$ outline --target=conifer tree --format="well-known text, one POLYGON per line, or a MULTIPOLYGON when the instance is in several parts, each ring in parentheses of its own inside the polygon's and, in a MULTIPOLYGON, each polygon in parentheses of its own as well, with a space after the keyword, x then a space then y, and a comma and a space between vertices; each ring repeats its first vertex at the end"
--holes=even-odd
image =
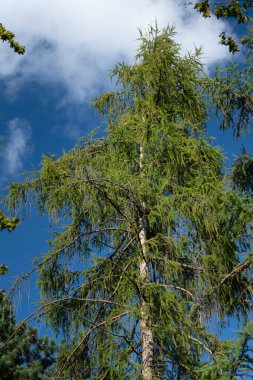
POLYGON ((20 327, 16 322, 14 314, 13 307, 9 298, 6 296, 0 300, 0 379, 5 380, 34 380, 43 379, 45 380, 50 378, 50 368, 55 362, 54 356, 56 351, 56 346, 50 337, 39 338, 36 329, 24 323, 20 327), (13 338, 7 343, 6 342, 13 334, 13 338))
MULTIPOLYGON (((221 0, 223 1, 215 0, 206 0, 196 1, 187 3, 194 6, 194 9, 201 13, 204 18, 207 18, 214 14, 218 20, 219 19, 231 20, 235 21, 237 25, 245 24, 249 24, 252 20, 252 14, 253 2, 250 0, 221 0)), ((228 46, 230 52, 234 54, 239 51, 240 44, 232 35, 228 35, 224 30, 220 35, 220 43, 223 45, 228 46)))
POLYGON ((245 60, 235 61, 238 57, 235 55, 234 60, 225 66, 218 65, 213 79, 209 79, 207 87, 212 100, 212 104, 216 106, 216 112, 219 117, 221 128, 224 129, 232 127, 236 138, 240 137, 251 125, 253 111, 253 90, 252 63, 253 33, 251 13, 253 6, 253 1, 237 0, 227 0, 223 2, 212 0, 206 0, 199 2, 194 2, 194 8, 202 14, 205 18, 210 17, 212 13, 219 19, 228 19, 232 27, 236 30, 236 24, 246 24, 246 27, 239 31, 241 37, 236 40, 234 38, 226 36, 225 32, 222 33, 223 39, 223 43, 228 45, 231 44, 230 49, 234 53, 238 51, 239 44, 245 60))
MULTIPOLYGON (((231 316, 247 321, 250 310, 251 285, 250 270, 252 259, 250 252, 251 242, 248 226, 252 219, 252 200, 231 188, 223 167, 223 155, 208 139, 205 132, 206 106, 200 91, 203 76, 199 51, 183 56, 173 39, 174 33, 170 28, 160 31, 152 26, 146 35, 140 34, 141 43, 134 66, 118 63, 112 73, 118 80, 118 90, 101 95, 94 103, 106 123, 105 137, 81 139, 75 148, 57 159, 53 156, 44 156, 40 171, 31 173, 24 184, 12 184, 8 200, 10 208, 18 210, 31 203, 37 204, 41 213, 48 212, 58 227, 49 245, 49 251, 37 264, 42 303, 47 321, 55 331, 65 333, 67 345, 58 358, 58 369, 53 378, 98 379, 211 379, 215 366, 227 359, 227 368, 232 366, 231 352, 209 327, 210 319, 216 316, 224 326, 231 316)), ((214 378, 232 379, 222 368, 214 378)))
MULTIPOLYGON (((25 53, 25 47, 20 45, 16 40, 15 42, 15 34, 5 28, 1 22, 0 25, 0 39, 5 42, 7 40, 10 46, 14 51, 15 52, 20 55, 25 53)), ((0 209, 0 231, 6 229, 9 231, 11 231, 18 225, 19 221, 17 218, 11 218, 7 217, 0 209)), ((0 275, 4 274, 7 272, 7 268, 5 264, 0 264, 0 275)))
MULTIPOLYGON (((222 130, 230 128, 234 131, 234 137, 238 139, 247 133, 252 132, 251 128, 253 115, 253 71, 252 67, 253 51, 253 39, 252 14, 253 2, 244 0, 227 0, 222 2, 213 0, 206 0, 194 3, 195 9, 201 13, 205 18, 210 17, 212 13, 219 19, 227 19, 236 31, 236 25, 244 24, 248 27, 240 30, 241 37, 236 40, 232 36, 228 36, 224 31, 221 35, 221 43, 229 46, 229 50, 234 53, 240 49, 244 56, 244 61, 236 61, 236 55, 234 60, 224 66, 219 65, 216 69, 214 77, 208 79, 206 88, 212 104, 215 108, 219 123, 222 130)), ((252 167, 253 157, 243 146, 241 155, 237 157, 233 165, 233 171, 231 177, 235 186, 247 194, 252 194, 252 167)))

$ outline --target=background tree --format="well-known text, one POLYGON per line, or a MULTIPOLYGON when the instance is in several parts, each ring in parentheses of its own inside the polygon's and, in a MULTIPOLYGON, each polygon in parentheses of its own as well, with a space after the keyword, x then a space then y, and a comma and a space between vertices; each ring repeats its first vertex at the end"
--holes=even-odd
POLYGON ((227 379, 231 380, 242 379, 248 379, 252 378, 253 370, 253 355, 252 336, 253 327, 251 322, 245 326, 244 330, 238 333, 239 337, 233 341, 229 340, 223 342, 223 349, 226 354, 222 358, 221 355, 216 362, 209 363, 203 366, 200 372, 202 372, 204 378, 211 379, 227 379))
MULTIPOLYGON (((252 67, 253 51, 253 39, 252 16, 253 1, 247 1, 234 0, 220 1, 206 0, 204 1, 195 3, 195 9, 201 13, 205 17, 209 17, 213 12, 218 19, 223 18, 230 20, 230 25, 239 24, 246 24, 247 26, 238 44, 232 37, 222 33, 222 43, 229 45, 229 48, 233 53, 239 50, 239 45, 245 57, 245 62, 231 63, 225 67, 217 67, 213 79, 208 80, 207 88, 208 94, 211 99, 211 104, 214 105, 221 129, 233 128, 235 138, 239 138, 246 133, 251 132, 252 119, 253 115, 253 71, 252 67)), ((235 186, 247 194, 252 195, 253 186, 252 183, 252 168, 253 156, 242 146, 242 153, 235 161, 232 167, 232 172, 231 177, 235 186)))
POLYGON ((213 78, 207 80, 207 90, 211 100, 211 104, 214 105, 219 122, 222 129, 232 128, 234 132, 234 137, 239 138, 250 130, 253 113, 253 74, 252 65, 253 29, 249 27, 247 33, 243 36, 242 41, 245 47, 245 62, 237 63, 233 61, 224 67, 221 66, 216 68, 213 78))
POLYGON ((178 46, 173 40, 173 31, 168 28, 161 32, 156 28, 151 28, 147 36, 141 35, 141 45, 134 65, 118 64, 111 74, 118 79, 119 90, 102 95, 93 103, 107 123, 106 137, 81 139, 75 148, 58 159, 51 156, 44 157, 41 169, 31 175, 24 184, 13 184, 10 189, 9 206, 16 210, 31 202, 36 203, 42 213, 48 212, 60 226, 50 244, 50 250, 37 265, 40 275, 41 303, 45 310, 47 320, 56 332, 63 332, 67 338, 68 348, 61 354, 55 379, 66 377, 75 369, 75 379, 191 379, 210 378, 210 370, 225 357, 232 367, 231 352, 208 327, 212 316, 217 315, 223 326, 231 316, 247 321, 250 309, 251 285, 250 268, 253 260, 250 254, 251 240, 247 227, 252 219, 252 200, 231 189, 224 173, 223 157, 219 149, 212 146, 205 134, 206 108, 200 89, 203 78, 198 52, 182 57, 178 46))
MULTIPOLYGON (((19 43, 15 41, 15 34, 5 29, 5 27, 0 22, 0 39, 3 41, 8 41, 8 42, 10 46, 16 53, 20 54, 24 54, 25 52, 25 47, 20 45, 19 43)), ((0 209, 0 232, 4 229, 8 229, 8 231, 12 231, 17 225, 20 221, 16 218, 8 218, 0 209)), ((4 274, 7 272, 7 268, 5 264, 0 264, 0 275, 4 274)))
MULTIPOLYGON (((7 229, 10 231, 12 231, 17 225, 19 221, 17 218, 9 218, 4 215, 0 209, 0 231, 4 230, 2 229, 7 229)), ((7 271, 7 266, 4 264, 0 264, 0 275, 3 274, 5 274, 7 271)))
MULTIPOLYGON (((188 4, 193 4, 195 9, 199 12, 206 18, 211 17, 212 13, 219 19, 230 19, 234 20, 238 24, 247 24, 251 19, 251 15, 253 4, 251 0, 224 0, 220 1, 214 0, 203 0, 201 1, 188 3, 188 4)), ((230 35, 228 35, 223 31, 220 36, 220 43, 229 47, 229 52, 236 53, 239 49, 238 42, 230 35)))
POLYGON ((230 51, 234 53, 238 50, 239 43, 245 58, 244 64, 240 61, 240 65, 233 62, 225 67, 221 67, 217 68, 213 80, 209 82, 210 95, 216 108, 216 111, 221 120, 221 128, 233 127, 235 132, 235 136, 238 137, 247 129, 252 119, 253 108, 252 91, 252 63, 253 29, 251 23, 252 20, 250 16, 253 6, 252 1, 240 0, 227 0, 223 1, 205 0, 205 1, 192 3, 195 9, 201 13, 205 17, 210 17, 212 13, 219 19, 224 18, 230 20, 230 25, 234 28, 236 24, 246 24, 247 26, 244 31, 243 35, 237 43, 231 36, 226 36, 224 31, 221 36, 221 43, 229 46, 230 51))
POLYGON ((16 324, 13 308, 9 298, 5 297, 0 300, 0 380, 19 380, 24 379, 28 380, 47 379, 51 378, 50 375, 50 368, 55 362, 54 356, 56 351, 56 346, 51 338, 39 338, 36 329, 24 323, 21 326, 16 324), (9 342, 8 339, 13 336, 9 342))
MULTIPOLYGON (((26 323, 22 322, 18 325, 16 322, 14 311, 10 298, 5 295, 4 291, 0 291, 0 380, 36 380, 41 379, 45 380, 51 378, 52 373, 50 371, 55 362, 55 357, 57 350, 57 346, 51 338, 45 337, 38 337, 37 330, 26 323)), ((17 54, 25 54, 25 47, 16 42, 14 33, 8 31, 0 22, 0 40, 8 42, 10 46, 17 54)), ((8 217, 0 210, 0 231, 6 229, 11 232, 19 223, 19 219, 8 217)), ((0 264, 0 275, 6 274, 8 268, 5 264, 0 264)))
POLYGON ((190 2, 191 5, 206 18, 213 14, 219 19, 228 19, 230 24, 235 30, 235 26, 241 24, 248 26, 239 32, 244 35, 238 41, 222 32, 220 44, 221 43, 229 46, 229 50, 233 53, 237 52, 240 46, 245 58, 244 62, 231 63, 225 66, 219 66, 216 70, 214 78, 208 81, 209 96, 211 96, 211 102, 216 108, 216 112, 219 117, 222 129, 233 127, 236 137, 240 137, 247 129, 251 122, 253 110, 252 89, 252 61, 253 33, 251 14, 253 6, 252 1, 242 0, 226 0, 222 1, 210 0, 206 0, 199 2, 190 2))

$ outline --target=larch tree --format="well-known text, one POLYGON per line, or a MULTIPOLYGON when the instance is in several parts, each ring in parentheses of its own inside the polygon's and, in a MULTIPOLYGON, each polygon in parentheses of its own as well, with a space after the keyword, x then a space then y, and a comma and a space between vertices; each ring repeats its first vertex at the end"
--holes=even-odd
POLYGON ((201 90, 203 75, 199 51, 183 56, 178 45, 173 41, 174 31, 168 28, 161 31, 151 27, 146 35, 140 35, 141 42, 134 66, 118 63, 111 74, 117 78, 118 90, 107 93, 97 98, 94 104, 104 119, 106 127, 101 136, 81 139, 74 149, 59 158, 45 156, 40 170, 30 174, 24 183, 11 185, 8 201, 11 209, 20 210, 33 203, 37 205, 42 213, 48 212, 58 227, 49 245, 49 252, 37 262, 41 295, 41 304, 47 321, 55 331, 66 336, 66 346, 58 358, 58 368, 54 379, 227 379, 235 379, 235 362, 240 366, 240 351, 232 348, 228 341, 221 341, 209 324, 216 316, 223 327, 231 316, 248 321, 252 294, 250 271, 252 260, 249 228, 253 209, 252 201, 248 196, 241 197, 238 189, 232 189, 223 166, 223 156, 220 150, 212 145, 206 134, 205 127, 207 113, 201 90))

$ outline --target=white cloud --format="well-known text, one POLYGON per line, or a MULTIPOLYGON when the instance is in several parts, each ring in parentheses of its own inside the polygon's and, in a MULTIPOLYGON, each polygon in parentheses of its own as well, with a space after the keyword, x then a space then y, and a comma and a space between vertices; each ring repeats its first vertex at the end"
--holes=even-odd
POLYGON ((228 50, 218 44, 218 37, 225 24, 214 19, 204 19, 195 11, 179 6, 181 0, 52 0, 10 0, 1 2, 1 22, 9 29, 14 31, 18 40, 26 45, 26 53, 24 57, 17 56, 6 46, 0 46, 0 77, 8 79, 6 83, 10 95, 14 96, 24 83, 37 82, 44 84, 60 84, 67 93, 68 101, 80 101, 89 100, 108 85, 106 81, 107 72, 120 59, 131 60, 137 48, 138 28, 146 28, 156 20, 160 28, 170 24, 174 24, 178 33, 177 40, 183 45, 184 49, 193 50, 195 46, 204 45, 204 54, 208 59, 208 64, 225 58, 228 50))
POLYGON ((4 143, 4 147, 1 153, 1 161, 2 172, 6 175, 11 176, 15 176, 23 167, 24 162, 31 152, 30 140, 31 136, 31 128, 29 123, 25 120, 16 118, 8 122, 7 129, 7 137, 4 143))

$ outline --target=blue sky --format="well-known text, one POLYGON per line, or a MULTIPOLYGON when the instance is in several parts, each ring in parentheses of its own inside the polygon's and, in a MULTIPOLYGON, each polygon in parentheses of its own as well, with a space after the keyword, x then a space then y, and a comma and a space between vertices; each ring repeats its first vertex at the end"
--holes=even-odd
MULTIPOLYGON (((74 146, 78 138, 87 134, 101 122, 90 104, 94 97, 102 92, 112 89, 113 85, 109 80, 107 74, 117 61, 123 59, 127 62, 132 62, 138 45, 138 27, 145 29, 156 20, 160 28, 173 23, 178 33, 177 41, 182 44, 183 50, 193 51, 194 45, 203 47, 203 59, 209 72, 216 62, 225 62, 230 58, 227 49, 218 44, 218 37, 221 31, 230 29, 228 25, 213 18, 206 20, 196 13, 179 6, 178 0, 43 0, 10 0, 6 1, 0 0, 1 22, 9 29, 15 31, 17 40, 26 46, 26 54, 20 57, 14 54, 5 43, 0 45, 0 135, 3 139, 0 154, 0 183, 1 195, 5 194, 9 182, 22 180, 21 171, 38 168, 43 154, 52 153, 58 155, 74 146)), ((15 231, 10 234, 6 230, 1 233, 1 261, 10 266, 8 275, 0 277, 0 288, 9 288, 18 274, 27 272, 31 269, 33 258, 46 252, 47 248, 46 240, 50 238, 52 229, 47 217, 39 217, 37 211, 31 208, 26 218, 15 231)), ((35 277, 23 286, 21 306, 17 307, 17 315, 20 320, 34 308, 33 303, 37 298, 39 292, 35 288, 35 277)), ((222 145, 226 155, 231 158, 233 154, 239 153, 240 143, 235 142, 230 131, 223 135, 215 125, 210 130, 210 134, 217 136, 216 145, 222 145)), ((16 304, 19 305, 19 293, 16 294, 16 304)))

